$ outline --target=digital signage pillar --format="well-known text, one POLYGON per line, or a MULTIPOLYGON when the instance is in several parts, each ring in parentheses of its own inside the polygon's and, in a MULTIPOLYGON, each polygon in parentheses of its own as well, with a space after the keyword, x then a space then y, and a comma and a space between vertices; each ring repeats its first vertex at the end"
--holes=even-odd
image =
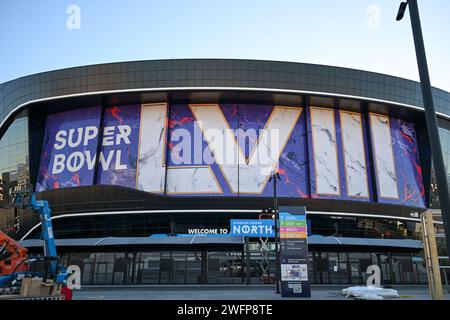
POLYGON ((311 293, 310 284, 308 278, 308 265, 307 228, 306 211, 305 207, 293 206, 281 206, 279 209, 280 247, 281 291, 282 297, 311 297, 311 293))

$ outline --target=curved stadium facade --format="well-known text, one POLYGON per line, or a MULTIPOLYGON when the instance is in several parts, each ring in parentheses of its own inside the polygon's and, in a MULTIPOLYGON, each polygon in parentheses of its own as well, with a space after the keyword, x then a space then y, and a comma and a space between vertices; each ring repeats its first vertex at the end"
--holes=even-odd
MULTIPOLYGON (((0 227, 35 253, 41 253, 39 217, 34 212, 9 208, 10 192, 30 185, 52 206, 54 228, 59 253, 64 262, 81 266, 83 284, 221 284, 271 282, 275 271, 272 239, 229 236, 231 219, 257 219, 274 206, 274 190, 270 175, 277 169, 281 179, 277 182, 276 195, 279 205, 305 206, 308 214, 310 277, 312 283, 358 284, 364 282, 367 265, 379 264, 384 284, 410 284, 427 282, 419 231, 419 214, 430 208, 438 209, 420 86, 415 82, 381 74, 328 66, 271 61, 204 59, 175 59, 93 65, 41 73, 0 84, 0 167, 2 183, 0 227)), ((433 88, 445 163, 450 163, 450 93, 433 88)))

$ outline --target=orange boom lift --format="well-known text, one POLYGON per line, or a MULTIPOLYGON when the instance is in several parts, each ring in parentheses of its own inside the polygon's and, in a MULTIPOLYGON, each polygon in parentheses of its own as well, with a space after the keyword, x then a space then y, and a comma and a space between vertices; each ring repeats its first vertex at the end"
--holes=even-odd
MULTIPOLYGON (((16 267, 27 258, 27 249, 1 231, 0 232, 0 277, 4 276, 9 275, 14 271, 25 271, 20 269, 20 267, 16 270, 16 267)), ((24 263, 22 268, 27 268, 24 263)))

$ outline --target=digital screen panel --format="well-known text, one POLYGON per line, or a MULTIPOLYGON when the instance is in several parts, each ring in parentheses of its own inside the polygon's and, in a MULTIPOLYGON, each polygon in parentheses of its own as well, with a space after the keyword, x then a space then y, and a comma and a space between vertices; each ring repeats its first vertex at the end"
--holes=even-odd
POLYGON ((53 114, 47 117, 39 169, 36 186, 36 191, 41 191, 69 187, 93 185, 94 167, 96 163, 96 156, 101 107, 95 105, 95 107, 79 109, 53 114))

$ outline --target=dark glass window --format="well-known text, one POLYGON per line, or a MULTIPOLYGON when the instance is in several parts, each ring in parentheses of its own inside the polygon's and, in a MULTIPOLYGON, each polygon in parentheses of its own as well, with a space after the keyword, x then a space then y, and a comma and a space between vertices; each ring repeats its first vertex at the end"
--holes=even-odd
POLYGON ((0 193, 0 202, 7 200, 9 190, 5 190, 7 189, 6 183, 9 182, 9 189, 11 189, 18 185, 26 185, 29 181, 29 164, 28 141, 28 117, 24 114, 20 114, 14 121, 7 130, 0 140, 0 184, 1 188, 0 193))

